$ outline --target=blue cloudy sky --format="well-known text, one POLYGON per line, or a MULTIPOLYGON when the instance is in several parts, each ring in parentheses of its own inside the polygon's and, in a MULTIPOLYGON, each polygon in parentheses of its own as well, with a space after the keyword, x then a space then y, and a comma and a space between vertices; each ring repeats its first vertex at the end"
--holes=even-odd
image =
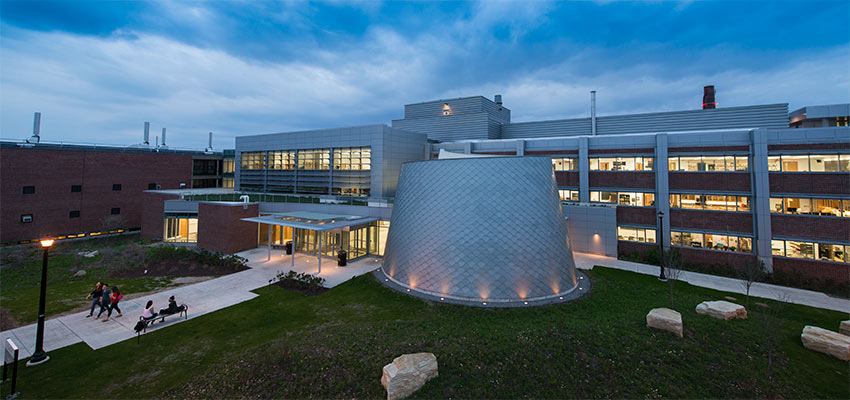
POLYGON ((373 1, 291 2, 226 1, 204 2, 0 1, 0 137, 25 138, 32 130, 32 112, 41 111, 43 140, 129 144, 141 141, 143 121, 151 121, 153 135, 167 126, 170 146, 204 147, 208 130, 216 133, 215 148, 231 148, 237 135, 380 123, 403 117, 403 104, 452 97, 501 94, 515 121, 583 117, 589 114, 589 90, 597 90, 599 115, 700 108, 702 85, 716 84, 720 107, 787 102, 791 110, 806 105, 850 102, 850 1, 540 2, 381 2, 373 1))

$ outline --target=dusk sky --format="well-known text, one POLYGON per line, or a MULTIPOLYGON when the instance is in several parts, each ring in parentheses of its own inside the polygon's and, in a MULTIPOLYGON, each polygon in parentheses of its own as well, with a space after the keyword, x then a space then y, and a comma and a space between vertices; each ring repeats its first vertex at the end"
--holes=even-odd
POLYGON ((151 121, 151 139, 167 126, 169 146, 205 148, 207 131, 215 132, 215 149, 233 148, 235 136, 264 133, 384 123, 403 117, 403 104, 455 97, 502 94, 513 121, 589 117, 589 91, 598 90, 598 115, 695 109, 700 107, 703 85, 716 85, 719 107, 789 102, 789 111, 807 105, 850 103, 850 1, 540 2, 412 2, 338 1, 321 3, 233 1, 209 2, 164 2, 0 1, 0 138, 23 139, 31 134, 33 111, 42 111, 42 140, 130 145, 141 141, 144 121, 151 121))

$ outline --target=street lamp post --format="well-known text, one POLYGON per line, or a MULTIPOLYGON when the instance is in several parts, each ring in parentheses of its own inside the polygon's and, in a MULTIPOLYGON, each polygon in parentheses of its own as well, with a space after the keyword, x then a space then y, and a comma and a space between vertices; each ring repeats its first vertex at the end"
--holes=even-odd
POLYGON ((43 255, 43 259, 38 316, 36 338, 35 351, 26 365, 31 366, 40 364, 49 360, 49 358, 43 348, 45 312, 46 295, 47 275, 48 257, 49 249, 55 240, 47 238, 40 241, 41 245, 44 250, 43 255))
POLYGON ((664 251, 663 244, 664 240, 663 231, 663 218, 664 214, 661 210, 657 214, 659 221, 659 238, 658 243, 659 241, 660 258, 659 262, 660 266, 660 274, 658 279, 664 281, 667 279, 664 272, 664 251))

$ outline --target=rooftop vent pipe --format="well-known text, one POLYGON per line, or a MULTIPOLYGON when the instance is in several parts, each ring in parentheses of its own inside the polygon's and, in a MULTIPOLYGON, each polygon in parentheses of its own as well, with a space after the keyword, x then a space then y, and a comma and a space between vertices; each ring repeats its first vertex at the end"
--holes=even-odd
POLYGON ((592 136, 596 136, 597 135, 597 131, 596 108, 596 91, 591 91, 591 120, 592 136))
POLYGON ((495 103, 501 106, 503 104, 502 101, 502 96, 500 95, 495 95, 494 98, 495 103))
POLYGON ((205 153, 209 154, 213 153, 213 147, 212 143, 213 139, 213 133, 211 132, 209 132, 208 146, 205 150, 205 153))
POLYGON ((148 145, 149 145, 149 139, 150 127, 150 123, 148 122, 144 122, 144 137, 143 144, 148 145))
POLYGON ((713 85, 704 86, 704 92, 702 104, 702 109, 715 109, 717 105, 715 101, 715 89, 713 85))
POLYGON ((162 128, 162 143, 161 147, 165 148, 166 146, 167 148, 166 141, 166 128, 162 128))
POLYGON ((28 143, 40 143, 40 124, 41 112, 35 112, 34 115, 33 128, 33 133, 31 137, 25 141, 28 143))

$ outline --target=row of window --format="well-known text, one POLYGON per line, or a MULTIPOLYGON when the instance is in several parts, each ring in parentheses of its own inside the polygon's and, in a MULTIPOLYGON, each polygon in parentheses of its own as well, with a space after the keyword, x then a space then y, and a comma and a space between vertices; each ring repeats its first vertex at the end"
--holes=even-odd
POLYGON ((722 234, 715 234, 696 232, 691 232, 671 231, 671 245, 676 246, 699 248, 724 251, 752 253, 752 238, 750 237, 722 234))
MULTIPOLYGON (((21 217, 21 223, 32 223, 34 219, 32 214, 22 214, 21 217)), ((73 210, 69 212, 69 219, 80 218, 80 210, 73 210)), ((111 208, 110 213, 112 215, 120 215, 120 208, 111 208)))
POLYGON ((814 215, 831 216, 846 217, 850 218, 850 199, 844 199, 790 198, 786 197, 782 198, 778 198, 770 197, 770 204, 771 213, 780 214, 793 214, 814 215))
POLYGON ((654 169, 654 157, 643 157, 637 156, 635 157, 615 157, 593 158, 589 158, 589 170, 612 171, 650 171, 654 169))
POLYGON ((227 158, 229 159, 223 159, 222 166, 222 173, 226 174, 230 173, 231 174, 235 172, 235 159, 227 158))
POLYGON ((729 211, 750 212, 750 196, 722 195, 690 194, 669 194, 670 208, 695 209, 706 210, 729 211))
POLYGON ((621 192, 599 191, 590 191, 590 202, 610 203, 614 203, 627 206, 652 207, 655 205, 655 193, 631 192, 621 192))
POLYGON ((795 172, 850 172, 850 155, 834 155, 784 155, 768 156, 768 171, 795 172))
POLYGON ((579 201, 579 191, 577 190, 558 190, 560 198, 563 201, 579 201))
POLYGON ((578 159, 573 157, 574 158, 552 158, 553 167, 555 171, 574 171, 578 170, 578 159))
MULTIPOLYGON (((331 166, 331 149, 306 149, 304 150, 286 150, 250 152, 242 152, 240 167, 247 170, 255 170, 267 168, 271 170, 291 170, 297 168, 303 170, 328 170, 331 166), (266 168, 266 160, 268 156, 268 163, 266 168)), ((371 147, 351 147, 349 148, 334 148, 333 153, 333 168, 339 170, 371 170, 371 147)))
MULTIPOLYGON (((35 186, 22 186, 22 194, 35 194, 36 191, 35 186)), ((82 185, 70 185, 70 192, 75 193, 82 192, 82 185)), ((159 188, 159 185, 155 183, 149 183, 147 187, 149 191, 150 190, 155 190, 159 188)), ((112 191, 122 191, 122 184, 112 184, 112 191)))
POLYGON ((846 255, 850 249, 850 245, 834 244, 829 244, 813 242, 785 240, 771 240, 772 255, 795 258, 825 260, 827 261, 846 262, 850 261, 846 255))
POLYGON ((729 155, 720 155, 716 156, 680 156, 668 158, 668 170, 673 171, 682 171, 709 172, 714 171, 718 172, 727 171, 748 171, 749 157, 745 155, 739 155, 735 156, 729 155))
POLYGON ((618 226, 617 229, 618 240, 651 243, 656 243, 656 230, 649 228, 640 228, 624 227, 618 226))

